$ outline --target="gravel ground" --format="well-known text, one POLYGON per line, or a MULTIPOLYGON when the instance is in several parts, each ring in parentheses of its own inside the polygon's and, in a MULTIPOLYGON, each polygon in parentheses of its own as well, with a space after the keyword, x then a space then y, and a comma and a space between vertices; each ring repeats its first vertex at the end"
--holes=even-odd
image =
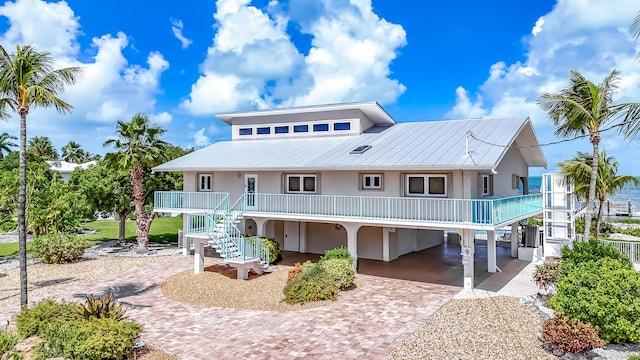
POLYGON ((419 328, 388 356, 387 360, 412 359, 553 359, 557 358, 543 350, 537 336, 540 329, 540 319, 529 310, 519 304, 519 299, 510 297, 500 296, 482 299, 466 299, 452 300, 446 304, 435 314, 431 320, 419 328))
MULTIPOLYGON (((119 273, 125 270, 158 262, 171 261, 170 257, 159 257, 139 257, 135 258, 117 257, 106 257, 59 265, 36 264, 28 266, 28 290, 30 298, 45 296, 53 292, 78 284, 92 281, 105 276, 119 273)), ((19 269, 15 268, 0 272, 0 307, 19 304, 20 289, 19 282, 19 269)))
MULTIPOLYGON (((327 305, 332 301, 325 301, 294 305, 284 302, 283 288, 286 284, 288 269, 281 269, 259 276, 251 275, 248 281, 236 281, 236 271, 227 265, 216 265, 205 268, 204 274, 196 275, 190 270, 176 274, 168 279, 162 286, 162 291, 164 295, 173 300, 203 306, 233 308, 245 310, 282 311, 293 311, 327 305)), ((357 278, 355 289, 341 292, 338 299, 346 297, 364 285, 364 280, 357 278)))

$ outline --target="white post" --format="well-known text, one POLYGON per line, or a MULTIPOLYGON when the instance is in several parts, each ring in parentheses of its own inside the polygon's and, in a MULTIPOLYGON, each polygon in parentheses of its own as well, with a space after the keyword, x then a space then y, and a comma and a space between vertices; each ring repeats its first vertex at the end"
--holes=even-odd
POLYGON ((357 233, 361 225, 359 224, 347 223, 342 225, 345 229, 347 233, 347 247, 349 252, 353 259, 353 263, 354 269, 357 269, 358 256, 357 253, 357 233))
POLYGON ((511 225, 511 257, 513 258, 517 258, 518 256, 518 231, 519 227, 518 223, 514 223, 512 224, 511 225))
POLYGON ((302 253, 306 253, 306 222, 300 222, 299 225, 299 252, 302 253))
POLYGON ((496 273, 496 259, 497 255, 496 250, 496 244, 495 231, 491 230, 487 230, 487 252, 488 268, 488 272, 492 273, 496 273))
POLYGON ((241 267, 237 267, 237 279, 240 280, 246 280, 248 279, 248 275, 249 269, 241 267))
POLYGON ((394 231, 395 229, 387 227, 383 227, 383 235, 382 239, 383 243, 383 261, 387 262, 390 261, 390 248, 389 233, 394 231))
POLYGON ((462 232, 461 243, 461 250, 462 260, 464 272, 464 289, 470 290, 474 288, 474 269, 475 235, 475 230, 464 229, 462 232))
POLYGON ((253 220, 255 221, 257 229, 256 230, 256 235, 259 237, 265 237, 266 235, 266 226, 269 219, 261 218, 254 218, 253 220))
POLYGON ((195 249, 194 256, 194 274, 202 274, 204 271, 204 247, 207 240, 198 238, 194 238, 194 245, 195 249))

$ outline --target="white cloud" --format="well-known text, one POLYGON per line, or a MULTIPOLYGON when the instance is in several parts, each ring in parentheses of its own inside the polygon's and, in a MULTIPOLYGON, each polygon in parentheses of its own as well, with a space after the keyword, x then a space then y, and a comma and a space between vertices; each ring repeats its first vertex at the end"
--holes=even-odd
POLYGON ((187 48, 193 43, 191 39, 186 38, 183 34, 183 23, 182 21, 178 19, 176 20, 172 19, 171 21, 172 27, 172 31, 174 35, 181 43, 183 49, 187 48))
POLYGON ((163 124, 167 124, 171 122, 173 118, 172 115, 167 112, 159 112, 161 113, 153 114, 149 115, 149 118, 152 123, 159 124, 159 125, 163 124))
MULTIPOLYGON (((62 98, 75 107, 71 115, 60 115, 51 109, 32 109, 29 115, 29 136, 36 134, 50 136, 54 143, 66 143, 71 138, 85 145, 89 151, 96 152, 101 151, 101 143, 96 143, 95 139, 111 135, 103 129, 110 128, 113 133, 113 126, 103 126, 109 124, 115 124, 116 120, 127 120, 137 112, 154 112, 155 96, 160 90, 160 76, 170 65, 159 52, 153 52, 148 55, 146 66, 130 63, 122 52, 129 44, 129 38, 124 32, 118 32, 115 37, 108 33, 92 39, 91 52, 94 53, 92 61, 80 61, 79 46, 76 39, 81 34, 79 20, 67 3, 63 1, 52 3, 39 0, 17 0, 0 5, 0 15, 8 19, 9 27, 0 37, 3 45, 9 52, 16 43, 32 43, 40 50, 50 51, 59 63, 55 66, 79 66, 83 68, 83 72, 77 84, 66 89, 62 98), (82 132, 70 130, 82 126, 82 132), (96 123, 104 124, 96 127, 96 123)), ((11 121, 6 127, 13 128, 15 122, 11 121)), ((87 52, 83 52, 82 57, 86 57, 87 52)))
POLYGON ((209 145, 210 141, 209 137, 205 134, 206 129, 202 128, 193 134, 193 138, 195 145, 199 147, 203 147, 209 145))
POLYGON ((203 73, 192 87, 190 96, 180 105, 191 114, 202 116, 230 110, 352 101, 376 100, 382 103, 392 103, 405 91, 405 87, 396 80, 391 78, 390 64, 396 57, 397 49, 406 44, 406 33, 402 27, 379 18, 373 11, 370 1, 345 2, 326 0, 315 4, 313 12, 306 12, 304 17, 296 13, 293 20, 290 13, 284 13, 277 1, 270 2, 268 9, 264 11, 249 5, 250 0, 218 0, 216 4, 217 10, 214 16, 217 30, 203 67, 203 73), (310 50, 297 49, 286 30, 295 28, 312 38, 310 50))
MULTIPOLYGON (((599 83, 615 68, 623 72, 615 102, 638 101, 640 97, 640 64, 635 58, 638 46, 627 31, 636 13, 628 9, 637 9, 637 0, 622 0, 614 6, 603 0, 558 0, 553 10, 539 18, 532 30, 533 36, 524 38, 528 50, 525 61, 508 64, 498 60, 489 70, 489 75, 476 94, 471 95, 461 88, 456 89, 456 104, 447 115, 468 116, 484 112, 490 117, 519 116, 530 116, 539 132, 548 136, 539 140, 546 142, 559 140, 552 135, 553 129, 546 115, 536 104, 536 100, 541 92, 555 92, 568 85, 569 70, 577 70, 595 83, 599 83), (471 101, 474 97, 479 100, 471 101)), ((559 145, 544 148, 548 158, 553 160, 570 156, 577 150, 590 151, 588 138, 559 145)), ((603 144, 619 160, 632 157, 629 152, 637 152, 637 145, 624 144, 616 134, 610 132, 603 135, 603 144)), ((633 169, 627 168, 626 172, 635 173, 633 169)), ((556 163, 550 161, 552 169, 556 163)))

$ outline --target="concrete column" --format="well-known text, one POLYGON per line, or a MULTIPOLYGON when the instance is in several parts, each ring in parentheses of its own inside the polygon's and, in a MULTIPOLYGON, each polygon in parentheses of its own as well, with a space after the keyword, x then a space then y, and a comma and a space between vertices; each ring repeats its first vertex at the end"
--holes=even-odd
POLYGON ((488 272, 492 273, 496 273, 496 259, 497 255, 496 250, 496 244, 495 231, 491 230, 487 232, 487 250, 488 268, 488 272))
POLYGON ((395 228, 383 227, 382 239, 383 243, 383 261, 387 262, 390 261, 390 246, 389 233, 395 231, 395 228))
POLYGON ((341 224, 345 229, 347 233, 347 248, 353 259, 353 263, 354 269, 357 269, 357 258, 358 260, 357 251, 357 233, 362 224, 345 223, 347 224, 341 224))
POLYGON ((299 252, 302 253, 306 253, 306 222, 300 222, 299 225, 299 252))
POLYGON ((184 234, 183 232, 182 255, 185 256, 190 255, 190 250, 191 238, 187 236, 186 229, 188 229, 187 214, 183 214, 183 224, 184 234))
POLYGON ((249 270, 248 268, 238 267, 237 268, 237 279, 240 280, 247 280, 248 278, 248 274, 249 270))
POLYGON ((518 231, 519 227, 518 223, 514 223, 512 224, 511 225, 511 257, 513 258, 517 258, 518 256, 518 231))
POLYGON ((194 274, 200 274, 204 272, 204 247, 207 241, 206 239, 194 238, 193 240, 195 249, 194 256, 194 274))
POLYGON ((475 230, 463 229, 461 236, 461 250, 462 260, 464 272, 464 289, 469 289, 469 290, 474 288, 474 264, 475 242, 475 230))
POLYGON ((259 237, 266 237, 266 226, 269 219, 263 218, 254 218, 253 220, 255 221, 257 229, 256 230, 256 235, 259 237))

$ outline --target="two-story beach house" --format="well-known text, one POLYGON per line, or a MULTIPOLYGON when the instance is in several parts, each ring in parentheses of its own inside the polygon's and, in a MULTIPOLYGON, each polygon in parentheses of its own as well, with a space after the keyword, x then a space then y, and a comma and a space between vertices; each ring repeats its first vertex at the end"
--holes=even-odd
POLYGON ((488 272, 496 272, 496 229, 515 224, 521 220, 542 213, 542 196, 538 194, 526 195, 529 167, 547 167, 530 119, 526 118, 480 119, 398 123, 375 101, 219 114, 218 118, 231 126, 231 141, 222 141, 156 167, 154 171, 178 171, 184 173, 184 192, 155 192, 155 212, 185 212, 185 232, 195 243, 195 273, 202 272, 204 247, 207 243, 217 249, 228 262, 239 267, 239 277, 246 275, 247 268, 257 269, 266 253, 248 236, 255 235, 277 238, 282 250, 306 253, 321 253, 330 248, 345 246, 354 257, 389 262, 405 254, 442 244, 446 233, 453 232, 460 234, 460 250, 464 271, 464 286, 471 289, 474 284, 474 236, 477 231, 487 231, 488 272), (525 195, 519 195, 518 187, 523 185, 525 195))

